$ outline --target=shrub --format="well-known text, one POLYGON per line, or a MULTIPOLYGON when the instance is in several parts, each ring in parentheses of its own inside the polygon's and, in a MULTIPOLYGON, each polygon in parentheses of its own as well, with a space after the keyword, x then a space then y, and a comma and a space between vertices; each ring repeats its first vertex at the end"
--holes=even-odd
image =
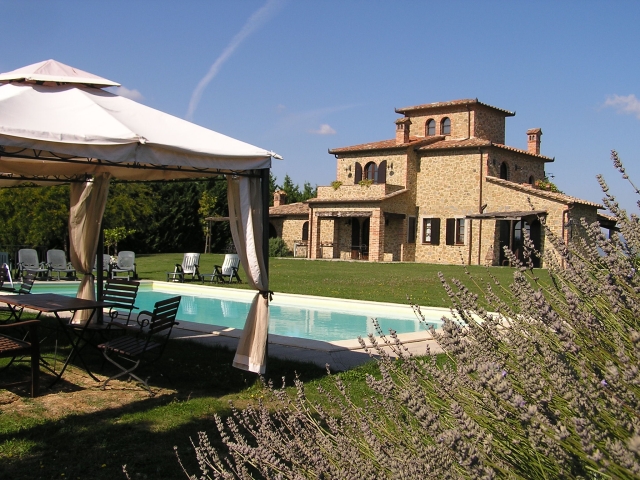
POLYGON ((282 238, 269 238, 269 257, 287 257, 292 256, 292 252, 288 248, 285 242, 282 238))
MULTIPOLYGON (((337 376, 334 389, 320 392, 328 399, 330 411, 308 400, 303 383, 296 381, 297 395, 266 385, 281 407, 272 412, 262 405, 234 411, 225 421, 216 415, 216 427, 227 450, 223 453, 211 447, 206 433, 200 433, 196 451, 204 478, 482 478, 637 478, 640 474, 640 279, 634 263, 640 247, 640 227, 637 216, 629 217, 609 193, 603 178, 599 178, 606 196, 604 203, 618 221, 620 235, 607 239, 596 224, 588 226, 589 240, 569 247, 546 231, 562 258, 548 258, 552 283, 542 284, 532 268, 532 243, 525 235, 525 256, 514 272, 513 282, 508 288, 495 281, 484 290, 492 312, 478 306, 478 298, 458 282, 441 279, 453 303, 451 319, 444 318, 441 331, 430 330, 444 352, 446 362, 432 353, 419 357, 411 355, 392 332, 378 342, 370 335, 382 377, 367 377, 370 394, 364 404, 358 404, 337 376), (400 360, 391 359, 383 347, 394 350, 400 360), (500 300, 498 289, 507 292, 511 301, 500 300)), ((625 175, 617 155, 613 151, 614 164, 625 175)))
POLYGON ((337 190, 342 184, 342 182, 337 180, 331 182, 331 185, 334 190, 337 190))

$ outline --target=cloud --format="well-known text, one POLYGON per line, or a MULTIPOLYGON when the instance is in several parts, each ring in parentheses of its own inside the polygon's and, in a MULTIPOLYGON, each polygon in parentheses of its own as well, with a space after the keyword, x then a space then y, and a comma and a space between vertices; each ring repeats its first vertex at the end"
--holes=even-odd
POLYGON ((137 90, 134 89, 132 90, 122 86, 114 88, 114 94, 136 101, 142 101, 144 98, 142 94, 137 90))
POLYGON ((250 17, 242 28, 233 38, 227 47, 211 66, 207 74, 202 78, 193 92, 191 98, 186 116, 187 120, 192 120, 195 111, 199 103, 205 89, 217 74, 223 64, 227 61, 246 38, 268 21, 283 4, 283 0, 268 0, 266 4, 258 10, 250 17))
POLYGON ((310 133, 321 135, 329 135, 336 134, 336 132, 330 125, 326 124, 321 124, 318 130, 309 130, 310 133))
POLYGON ((640 120, 640 100, 638 100, 634 94, 631 94, 627 96, 614 95, 610 96, 605 100, 604 107, 611 107, 616 109, 618 113, 629 114, 635 115, 640 120))

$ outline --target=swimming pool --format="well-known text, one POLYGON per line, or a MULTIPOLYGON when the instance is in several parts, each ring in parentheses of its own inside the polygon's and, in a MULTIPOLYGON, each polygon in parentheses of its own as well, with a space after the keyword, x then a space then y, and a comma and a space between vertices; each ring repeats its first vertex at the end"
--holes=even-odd
MULTIPOLYGON (((391 328, 399 333, 423 332, 426 327, 418 321, 408 305, 359 301, 276 293, 270 306, 270 316, 269 333, 279 335, 324 341, 349 340, 375 332, 370 318, 375 316, 386 334, 391 328)), ((243 328, 254 292, 250 290, 148 281, 141 284, 136 301, 139 310, 152 310, 155 302, 177 295, 183 296, 177 320, 209 325, 216 325, 239 329, 243 328)), ((33 293, 48 292, 76 296, 78 283, 38 282, 33 289, 33 293)), ((447 309, 428 308, 423 311, 428 321, 437 327, 441 323, 440 318, 448 313, 447 309)))

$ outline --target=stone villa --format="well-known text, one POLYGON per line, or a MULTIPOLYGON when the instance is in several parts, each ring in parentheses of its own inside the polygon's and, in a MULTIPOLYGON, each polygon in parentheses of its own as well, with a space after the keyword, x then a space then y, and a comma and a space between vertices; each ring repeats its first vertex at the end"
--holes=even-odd
POLYGON ((329 186, 319 186, 317 197, 304 203, 286 204, 285 192, 276 192, 270 212, 270 235, 282 237, 297 257, 374 261, 399 261, 448 264, 507 265, 503 247, 507 245, 517 256, 521 255, 524 230, 528 231, 535 245, 542 250, 554 248, 546 240, 539 218, 544 218, 552 232, 570 242, 583 235, 579 219, 584 218, 590 223, 598 221, 605 227, 614 228, 609 218, 598 213, 601 205, 540 188, 539 182, 545 180, 545 165, 555 160, 540 153, 542 131, 538 128, 527 130, 527 151, 505 145, 505 121, 515 113, 471 99, 404 107, 395 110, 401 117, 395 121, 395 138, 329 150, 337 162, 336 180, 329 186))

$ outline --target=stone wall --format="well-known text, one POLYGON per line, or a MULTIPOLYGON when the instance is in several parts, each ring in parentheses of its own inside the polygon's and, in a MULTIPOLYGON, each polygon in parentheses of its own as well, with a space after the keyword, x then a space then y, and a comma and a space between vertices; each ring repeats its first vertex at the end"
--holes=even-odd
POLYGON ((480 106, 474 111, 474 118, 472 134, 473 137, 489 140, 495 143, 504 144, 505 142, 505 127, 506 119, 504 114, 488 108, 480 106))
POLYGON ((517 183, 530 183, 530 177, 533 177, 533 181, 545 179, 545 162, 541 160, 523 153, 514 152, 493 148, 487 155, 487 169, 488 175, 500 178, 500 165, 505 162, 508 169, 508 176, 507 180, 517 183))
POLYGON ((418 220, 418 242, 415 248, 415 259, 419 262, 432 263, 459 264, 462 258, 467 258, 465 245, 446 245, 446 218, 463 218, 468 214, 479 213, 481 161, 479 152, 472 150, 451 151, 442 152, 432 152, 420 159, 420 172, 417 177, 416 203, 419 209, 418 220), (426 244, 422 243, 424 218, 440 218, 440 245, 426 244))
POLYGON ((379 166, 382 161, 387 161, 387 167, 386 184, 404 187, 404 180, 406 177, 406 151, 402 150, 398 151, 360 152, 338 157, 337 162, 336 180, 342 182, 343 186, 355 185, 355 166, 356 162, 361 164, 363 171, 366 164, 373 161, 379 166))

